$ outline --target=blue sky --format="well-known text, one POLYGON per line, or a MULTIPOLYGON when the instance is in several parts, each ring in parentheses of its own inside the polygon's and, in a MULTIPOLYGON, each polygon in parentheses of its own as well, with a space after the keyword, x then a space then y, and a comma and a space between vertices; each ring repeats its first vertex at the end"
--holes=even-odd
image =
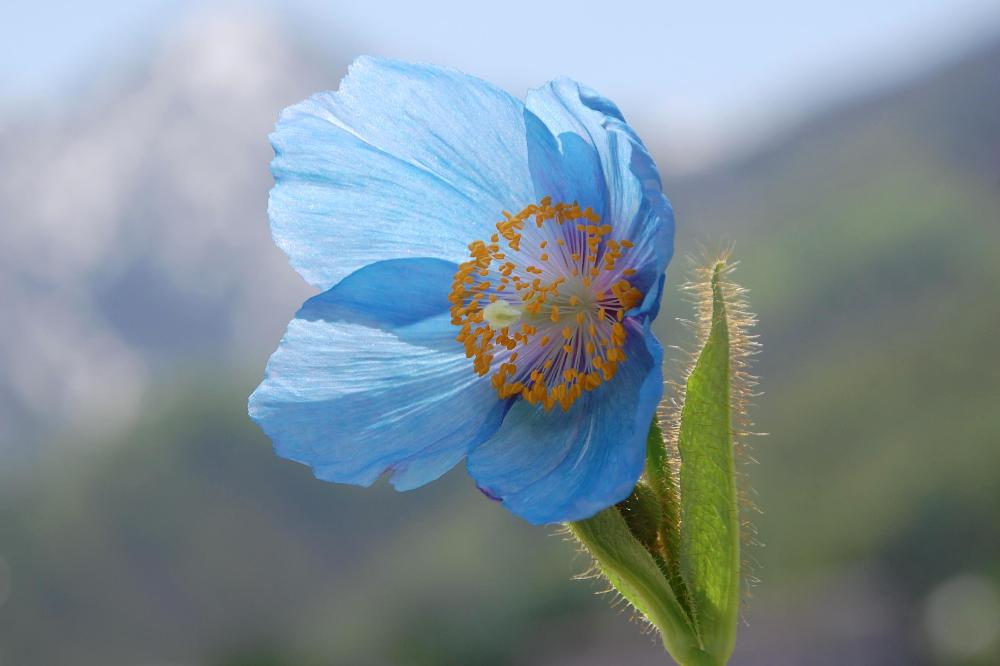
MULTIPOLYGON (((865 89, 947 57, 1000 28, 1000 4, 994 0, 854 0, 827 1, 759 0, 752 2, 590 1, 506 0, 492 3, 446 0, 271 1, 262 1, 276 15, 308 28, 313 38, 349 36, 351 43, 374 53, 453 65, 520 92, 560 73, 579 78, 616 100, 638 125, 658 121, 695 142, 753 134, 799 111, 859 89, 865 89)), ((0 35, 0 99, 51 98, 93 63, 119 59, 199 3, 177 0, 12 3, 5 10, 0 35)))

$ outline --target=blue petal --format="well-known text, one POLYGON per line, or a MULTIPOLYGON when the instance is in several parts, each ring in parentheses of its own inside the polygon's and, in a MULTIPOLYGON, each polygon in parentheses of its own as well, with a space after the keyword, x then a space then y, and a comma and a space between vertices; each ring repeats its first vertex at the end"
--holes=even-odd
POLYGON ((347 277, 332 289, 307 301, 288 327, 286 335, 268 363, 264 380, 249 400, 249 413, 272 439, 279 455, 312 466, 318 479, 370 486, 383 473, 390 472, 393 484, 400 490, 418 487, 440 476, 497 429, 506 409, 487 379, 476 376, 455 337, 448 310, 447 295, 456 265, 436 259, 399 259, 372 264, 347 277))
POLYGON ((581 140, 595 151, 601 174, 600 182, 596 187, 605 197, 603 216, 619 230, 623 237, 633 240, 642 256, 633 253, 631 261, 637 261, 639 274, 633 282, 645 292, 654 287, 660 275, 664 272, 673 252, 674 220, 671 205, 663 193, 659 173, 648 151, 615 105, 592 90, 568 79, 558 79, 528 93, 526 100, 527 109, 541 119, 558 139, 564 154, 577 156, 571 160, 578 167, 570 173, 584 182, 593 180, 593 170, 585 149, 579 145, 581 140))
POLYGON ((548 195, 555 201, 568 203, 577 202, 583 208, 590 207, 603 218, 605 205, 608 197, 600 159, 595 148, 578 135, 566 133, 556 140, 542 121, 530 111, 525 110, 525 119, 529 134, 529 165, 535 187, 537 201, 548 195))
POLYGON ((469 455, 468 470, 486 495, 499 499, 510 511, 535 524, 581 520, 626 497, 633 489, 644 466, 647 433, 662 393, 661 346, 649 332, 647 323, 644 329, 630 324, 626 350, 629 359, 622 364, 613 380, 582 396, 565 412, 557 408, 549 412, 521 400, 513 406, 496 434, 469 455))
POLYGON ((337 92, 323 92, 284 111, 271 138, 276 154, 271 168, 276 182, 270 198, 269 210, 275 242, 287 252, 294 267, 312 284, 324 290, 362 266, 380 260, 407 257, 434 257, 457 262, 467 258, 467 243, 490 235, 503 210, 519 210, 537 199, 528 161, 529 141, 554 142, 545 126, 536 120, 527 128, 523 102, 479 79, 446 68, 365 57, 356 60, 337 92))

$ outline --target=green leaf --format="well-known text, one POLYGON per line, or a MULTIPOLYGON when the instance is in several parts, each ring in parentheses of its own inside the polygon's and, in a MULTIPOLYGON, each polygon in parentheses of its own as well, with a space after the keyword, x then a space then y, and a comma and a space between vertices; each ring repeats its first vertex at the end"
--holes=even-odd
POLYGON ((683 666, 709 666, 717 663, 701 649, 697 635, 686 613, 676 598, 668 582, 648 551, 632 534, 625 520, 616 507, 611 507, 586 520, 570 523, 569 527, 573 534, 589 551, 603 574, 617 591, 660 630, 664 644, 670 654, 683 666))
POLYGON ((712 314, 710 328, 704 345, 687 381, 677 444, 680 457, 680 493, 681 501, 680 558, 681 570, 690 592, 693 617, 706 650, 724 664, 734 648, 740 600, 740 529, 733 446, 731 396, 732 386, 731 345, 725 294, 720 280, 726 265, 720 262, 715 265, 711 281, 712 314))

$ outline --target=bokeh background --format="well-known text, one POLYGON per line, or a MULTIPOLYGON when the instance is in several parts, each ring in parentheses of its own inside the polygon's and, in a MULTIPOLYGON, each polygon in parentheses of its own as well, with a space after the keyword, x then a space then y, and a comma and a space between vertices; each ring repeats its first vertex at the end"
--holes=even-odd
POLYGON ((85 3, 34 2, 5 6, 0 27, 0 658, 1 665, 469 665, 583 666, 663 664, 663 650, 623 611, 611 611, 595 582, 571 581, 588 563, 550 529, 530 527, 482 497, 460 467, 436 484, 410 493, 333 486, 313 480, 307 469, 277 458, 245 413, 245 403, 289 318, 309 291, 270 241, 266 215, 270 129, 279 110, 317 90, 334 88, 354 55, 368 53, 450 64, 520 93, 558 74, 572 75, 615 99, 657 157, 679 220, 678 250, 659 330, 671 345, 690 342, 674 319, 691 313, 678 294, 689 254, 733 241, 765 346, 756 368, 766 392, 754 414, 760 431, 750 475, 763 514, 752 516, 764 545, 751 548, 757 577, 733 665, 1000 664, 1000 50, 1000 7, 992 0, 688 3, 393 2, 221 4, 99 0, 85 3))

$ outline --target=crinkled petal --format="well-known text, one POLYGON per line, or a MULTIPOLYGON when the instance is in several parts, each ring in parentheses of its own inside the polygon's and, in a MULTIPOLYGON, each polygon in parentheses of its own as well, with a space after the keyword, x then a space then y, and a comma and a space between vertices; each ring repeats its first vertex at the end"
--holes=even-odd
POLYGON ((440 476, 497 429, 506 409, 487 379, 475 375, 449 321, 447 294, 456 265, 436 259, 399 259, 372 264, 347 277, 334 288, 307 301, 290 324, 284 339, 269 361, 263 382, 250 398, 249 413, 274 442, 278 455, 313 466, 317 478, 368 486, 387 471, 397 489, 415 488, 440 476))
POLYGON ((603 218, 615 227, 615 238, 625 238, 635 243, 637 252, 630 257, 639 272, 633 283, 645 292, 654 287, 660 275, 664 272, 673 252, 674 220, 671 205, 663 193, 659 173, 648 151, 614 104, 594 91, 570 79, 558 79, 529 92, 526 99, 526 107, 546 124, 551 133, 557 137, 563 153, 576 155, 576 179, 592 179, 594 170, 581 140, 594 151, 600 167, 601 182, 594 187, 604 195, 603 218))
POLYGON ((356 60, 337 92, 323 92, 284 111, 271 138, 276 154, 271 169, 277 183, 271 192, 269 211, 275 242, 287 252, 295 269, 312 284, 324 290, 362 266, 381 260, 408 257, 434 257, 457 262, 466 259, 468 242, 489 236, 504 209, 518 210, 535 201, 536 193, 529 166, 528 145, 536 140, 543 145, 554 142, 545 125, 527 113, 522 102, 490 84, 448 68, 363 57, 356 60))
POLYGON ((497 433, 469 455, 468 466, 470 473, 484 493, 501 501, 510 511, 535 524, 581 520, 621 500, 631 492, 644 466, 647 433, 662 393, 661 347, 652 335, 632 322, 629 327, 626 351, 628 358, 612 381, 582 396, 565 412, 557 408, 549 412, 521 400, 512 407, 497 433))

